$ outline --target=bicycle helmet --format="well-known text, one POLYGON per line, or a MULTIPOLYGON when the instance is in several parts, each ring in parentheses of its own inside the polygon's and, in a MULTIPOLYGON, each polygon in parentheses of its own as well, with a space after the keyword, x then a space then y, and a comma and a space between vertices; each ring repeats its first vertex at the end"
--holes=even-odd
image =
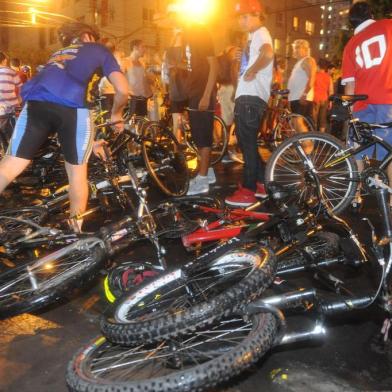
POLYGON ((263 7, 259 0, 240 0, 235 3, 235 9, 234 7, 235 14, 239 15, 244 14, 260 13, 260 14, 264 12, 263 7))
POLYGON ((98 29, 94 26, 79 22, 66 22, 59 28, 58 33, 59 39, 63 46, 67 46, 80 40, 81 36, 86 33, 94 37, 95 41, 99 41, 100 35, 98 29))
POLYGON ((106 299, 112 303, 126 292, 139 285, 156 277, 160 272, 158 268, 148 263, 144 263, 126 262, 111 270, 106 277, 104 281, 104 290, 106 299))

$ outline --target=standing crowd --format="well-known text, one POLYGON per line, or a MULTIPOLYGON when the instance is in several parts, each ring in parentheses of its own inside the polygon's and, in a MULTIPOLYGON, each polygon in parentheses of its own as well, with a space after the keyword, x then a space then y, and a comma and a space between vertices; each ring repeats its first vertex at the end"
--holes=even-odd
MULTIPOLYGON (((23 107, 12 135, 7 154, 0 163, 0 193, 25 169, 40 146, 50 133, 57 131, 65 159, 65 165, 70 185, 71 216, 76 216, 86 209, 88 193, 87 182, 87 164, 94 142, 89 110, 95 98, 94 89, 98 87, 103 107, 111 113, 110 118, 113 122, 121 120, 124 107, 129 102, 130 112, 145 117, 148 113, 148 102, 156 90, 157 68, 145 66, 146 44, 141 40, 131 41, 130 56, 126 57, 109 42, 104 45, 97 43, 100 34, 94 27, 71 21, 60 28, 59 35, 63 47, 54 53, 39 73, 29 80, 29 75, 20 68, 20 61, 13 59, 9 64, 6 56, 0 52, 0 109, 4 114, 12 111, 23 102, 23 107)), ((211 33, 204 27, 185 20, 177 3, 168 5, 166 20, 172 28, 172 37, 164 53, 161 80, 169 97, 170 111, 173 117, 173 131, 179 137, 178 131, 185 108, 188 114, 192 137, 198 149, 200 160, 199 173, 191 180, 188 195, 206 194, 216 179, 210 160, 213 137, 213 119, 218 101, 221 115, 228 128, 234 123, 236 136, 244 160, 243 179, 237 190, 224 201, 229 205, 247 207, 266 195, 264 184, 265 163, 260 158, 257 141, 259 130, 270 99, 271 88, 284 88, 285 62, 275 57, 272 38, 264 24, 265 18, 264 8, 259 0, 238 0, 234 9, 241 31, 232 35, 230 45, 217 57, 211 33)), ((334 92, 350 94, 368 94, 368 99, 354 106, 355 114, 360 120, 371 122, 392 122, 392 70, 387 59, 392 57, 392 20, 374 20, 371 8, 366 2, 357 2, 350 8, 349 19, 355 33, 345 48, 342 63, 342 76, 338 80, 335 66, 324 59, 315 60, 311 55, 308 41, 299 38, 291 45, 296 62, 287 80, 289 106, 292 112, 303 115, 321 132, 341 132, 330 128, 327 119, 330 106, 328 98, 334 92)), ((387 139, 392 143, 390 130, 383 130, 387 139)), ((119 122, 116 126, 121 133, 123 125, 119 122)), ((391 168, 388 172, 391 182, 392 172, 391 168)))

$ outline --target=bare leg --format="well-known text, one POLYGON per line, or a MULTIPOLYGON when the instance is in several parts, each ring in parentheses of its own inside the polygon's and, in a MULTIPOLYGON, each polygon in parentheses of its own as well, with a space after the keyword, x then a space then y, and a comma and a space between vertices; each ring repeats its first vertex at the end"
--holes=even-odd
POLYGON ((200 160, 200 166, 199 175, 203 176, 207 176, 210 160, 211 148, 209 147, 201 147, 203 148, 199 148, 200 160))
MULTIPOLYGON (((87 163, 79 165, 73 165, 65 161, 65 166, 69 182, 70 215, 72 218, 86 211, 88 199, 88 194, 87 167, 87 163)), ((79 220, 78 225, 79 231, 81 228, 82 220, 79 220)))
POLYGON ((174 113, 172 114, 173 124, 173 131, 174 135, 178 141, 179 143, 183 143, 182 130, 181 132, 182 115, 179 113, 174 113))
POLYGON ((30 160, 25 159, 11 156, 7 155, 1 160, 0 165, 0 193, 2 193, 7 186, 19 175, 22 173, 29 164, 30 160))

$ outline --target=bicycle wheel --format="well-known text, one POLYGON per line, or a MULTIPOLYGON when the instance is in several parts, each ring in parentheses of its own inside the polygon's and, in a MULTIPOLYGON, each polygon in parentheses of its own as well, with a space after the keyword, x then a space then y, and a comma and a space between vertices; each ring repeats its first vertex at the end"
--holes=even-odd
POLYGON ((289 138, 294 136, 299 133, 315 132, 315 130, 313 126, 309 120, 305 117, 299 114, 291 113, 284 117, 285 118, 280 118, 274 128, 272 138, 273 143, 272 143, 275 148, 279 146, 282 142, 289 138))
POLYGON ((145 164, 151 176, 160 189, 166 194, 170 196, 179 196, 183 195, 187 192, 189 184, 189 176, 185 157, 179 146, 178 142, 172 133, 168 130, 163 128, 156 122, 151 122, 143 127, 142 146, 142 153, 145 164))
POLYGON ((218 116, 214 114, 213 129, 213 141, 211 153, 211 165, 214 165, 221 161, 222 158, 226 152, 228 143, 228 133, 227 128, 223 120, 218 116))
POLYGON ((213 197, 203 196, 182 196, 176 198, 168 199, 158 204, 152 211, 155 220, 158 226, 158 231, 168 238, 179 238, 194 231, 201 226, 202 222, 217 219, 219 213, 213 210, 219 210, 223 207, 219 199, 213 197))
POLYGON ((309 133, 295 136, 282 143, 272 154, 267 164, 266 171, 266 183, 275 182, 290 189, 293 194, 297 194, 297 200, 301 203, 310 199, 318 199, 318 182, 322 187, 322 196, 328 207, 335 213, 341 213, 351 202, 355 194, 359 180, 357 167, 354 157, 345 152, 345 147, 342 142, 330 135, 317 133, 309 133))
POLYGON ((18 238, 18 237, 27 235, 37 229, 37 225, 40 225, 47 217, 48 213, 46 209, 41 207, 28 207, 26 208, 3 210, 0 215, 0 245, 18 238))
POLYGON ((261 313, 244 320, 243 316, 235 315, 221 320, 208 327, 199 328, 188 335, 177 335, 173 339, 152 344, 141 343, 133 347, 123 347, 109 342, 103 337, 96 339, 77 353, 67 366, 66 381, 71 391, 98 391, 102 392, 149 391, 160 392, 201 391, 216 385, 240 373, 263 356, 272 346, 276 338, 279 325, 277 320, 271 313, 261 313))
MULTIPOLYGON (((210 323, 241 308, 244 304, 249 302, 266 288, 271 282, 274 274, 275 264, 275 258, 270 250, 256 245, 233 249, 218 256, 219 247, 209 253, 208 258, 204 255, 180 269, 162 275, 152 282, 129 294, 119 300, 112 316, 102 319, 101 328, 104 335, 113 342, 128 345, 138 341, 151 342, 173 336, 181 332, 189 331, 198 326, 210 323)), ((221 246, 221 249, 226 249, 233 245, 221 246)), ((234 240, 234 245, 239 246, 234 240)))
POLYGON ((0 274, 0 319, 18 314, 39 309, 53 302, 75 285, 79 285, 92 279, 100 267, 105 257, 102 241, 96 238, 80 240, 75 243, 48 255, 40 259, 25 263, 0 274))

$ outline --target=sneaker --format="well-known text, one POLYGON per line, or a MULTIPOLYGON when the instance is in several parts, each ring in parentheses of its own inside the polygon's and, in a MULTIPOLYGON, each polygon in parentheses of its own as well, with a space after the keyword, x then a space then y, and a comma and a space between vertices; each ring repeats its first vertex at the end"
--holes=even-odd
POLYGON ((232 160, 232 161, 236 162, 241 163, 243 164, 244 162, 242 153, 239 152, 229 151, 229 155, 232 160))
POLYGON ((257 202, 257 200, 255 196, 255 192, 246 188, 239 186, 238 190, 234 192, 231 196, 229 196, 225 199, 225 203, 229 205, 243 207, 247 207, 257 202))
POLYGON ((190 183, 189 184, 189 188, 187 194, 188 196, 201 194, 208 193, 209 191, 209 185, 208 176, 203 176, 197 175, 195 178, 191 179, 190 183))
POLYGON ((221 161, 223 164, 230 163, 234 162, 234 161, 227 152, 222 158, 221 161))
POLYGON ((264 184, 257 182, 256 187, 257 187, 256 189, 255 196, 261 198, 267 198, 268 196, 267 192, 266 192, 264 184))
POLYGON ((207 175, 208 179, 208 184, 210 184, 211 185, 216 183, 216 178, 214 170, 211 166, 210 168, 209 166, 207 175))

